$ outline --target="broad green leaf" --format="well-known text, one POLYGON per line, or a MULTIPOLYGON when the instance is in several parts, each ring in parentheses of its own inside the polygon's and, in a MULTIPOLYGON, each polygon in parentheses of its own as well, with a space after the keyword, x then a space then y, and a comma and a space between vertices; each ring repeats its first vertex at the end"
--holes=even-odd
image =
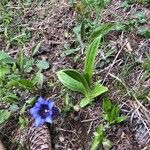
POLYGON ((83 98, 82 100, 81 98, 80 105, 81 109, 82 108, 86 106, 92 102, 92 99, 87 98, 83 98))
POLYGON ((68 88, 72 90, 80 92, 84 94, 87 94, 88 96, 89 92, 89 88, 87 83, 84 77, 78 72, 72 69, 63 69, 65 70, 61 70, 57 72, 57 75, 59 79, 62 83, 63 84, 68 88))
POLYGON ((84 76, 89 85, 91 84, 91 81, 93 73, 95 60, 97 54, 98 46, 99 48, 100 38, 96 38, 89 46, 87 50, 86 58, 85 59, 84 72, 84 76))
POLYGON ((75 79, 83 84, 85 88, 85 94, 88 94, 86 95, 87 97, 90 96, 90 89, 88 84, 86 80, 83 75, 81 75, 78 71, 71 69, 65 69, 64 72, 75 79))
POLYGON ((36 65, 40 70, 44 69, 48 69, 49 67, 49 63, 48 62, 44 60, 39 60, 41 61, 38 61, 36 65))
POLYGON ((108 91, 108 88, 102 85, 103 84, 96 83, 94 86, 94 88, 91 93, 92 96, 90 97, 94 98, 108 91))
POLYGON ((4 51, 0 51, 0 60, 7 59, 5 58, 10 58, 10 56, 6 53, 4 51))
POLYGON ((12 64, 16 61, 8 55, 8 54, 3 51, 0 51, 0 62, 11 64, 12 64))
POLYGON ((92 40, 98 37, 102 37, 109 33, 113 28, 114 30, 115 25, 111 23, 107 23, 105 24, 104 24, 94 30, 91 35, 90 38, 92 40))
POLYGON ((1 111, 0 109, 0 125, 3 123, 10 117, 11 113, 7 110, 2 109, 1 111))

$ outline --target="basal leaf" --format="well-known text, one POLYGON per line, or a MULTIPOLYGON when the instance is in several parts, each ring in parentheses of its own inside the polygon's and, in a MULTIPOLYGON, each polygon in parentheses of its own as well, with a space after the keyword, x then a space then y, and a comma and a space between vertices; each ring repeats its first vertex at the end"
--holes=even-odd
POLYGON ((99 37, 95 39, 89 46, 87 50, 86 58, 85 59, 84 72, 84 76, 86 79, 89 85, 91 84, 91 81, 93 73, 95 60, 97 53, 98 47, 100 42, 100 38, 99 37))
POLYGON ((82 100, 81 98, 80 105, 81 109, 82 108, 86 106, 92 102, 92 100, 88 98, 83 98, 82 100))
POLYGON ((102 85, 103 84, 96 83, 94 86, 94 88, 91 93, 92 96, 90 97, 94 98, 108 91, 108 88, 102 85))
POLYGON ((62 83, 63 85, 72 90, 80 92, 84 94, 86 93, 86 88, 83 83, 85 79, 83 77, 80 73, 72 69, 63 69, 65 70, 61 70, 57 72, 57 75, 59 79, 62 83))

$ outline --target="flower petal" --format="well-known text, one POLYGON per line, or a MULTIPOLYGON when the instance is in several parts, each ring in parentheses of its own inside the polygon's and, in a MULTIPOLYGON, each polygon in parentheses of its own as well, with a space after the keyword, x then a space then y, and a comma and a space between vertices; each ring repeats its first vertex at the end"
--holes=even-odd
POLYGON ((49 101, 48 106, 51 111, 52 107, 53 109, 54 103, 53 101, 49 101))
POLYGON ((38 96, 38 103, 43 104, 45 104, 45 100, 40 96, 39 98, 38 96))
POLYGON ((35 105, 35 107, 40 108, 41 104, 38 102, 36 102, 35 105))
POLYGON ((44 124, 45 120, 40 117, 39 117, 35 119, 35 126, 38 127, 43 124, 44 124))
POLYGON ((45 121, 48 123, 52 123, 52 117, 50 116, 48 116, 45 121))
POLYGON ((34 118, 38 116, 38 111, 40 110, 36 107, 34 107, 30 109, 30 113, 34 118))

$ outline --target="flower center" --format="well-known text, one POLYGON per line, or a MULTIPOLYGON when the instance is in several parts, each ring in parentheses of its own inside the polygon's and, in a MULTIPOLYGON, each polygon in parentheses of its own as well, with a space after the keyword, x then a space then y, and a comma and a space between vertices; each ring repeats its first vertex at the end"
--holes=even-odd
POLYGON ((48 116, 50 111, 47 105, 43 104, 42 104, 38 112, 38 114, 42 117, 40 118, 44 119, 48 116))

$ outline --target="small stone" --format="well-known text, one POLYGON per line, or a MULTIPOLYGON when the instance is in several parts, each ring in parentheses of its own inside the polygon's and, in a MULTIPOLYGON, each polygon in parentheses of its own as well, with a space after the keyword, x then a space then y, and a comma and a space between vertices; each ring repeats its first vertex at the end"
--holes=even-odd
POLYGON ((64 140, 64 137, 60 136, 59 138, 60 142, 64 142, 65 138, 64 140))

